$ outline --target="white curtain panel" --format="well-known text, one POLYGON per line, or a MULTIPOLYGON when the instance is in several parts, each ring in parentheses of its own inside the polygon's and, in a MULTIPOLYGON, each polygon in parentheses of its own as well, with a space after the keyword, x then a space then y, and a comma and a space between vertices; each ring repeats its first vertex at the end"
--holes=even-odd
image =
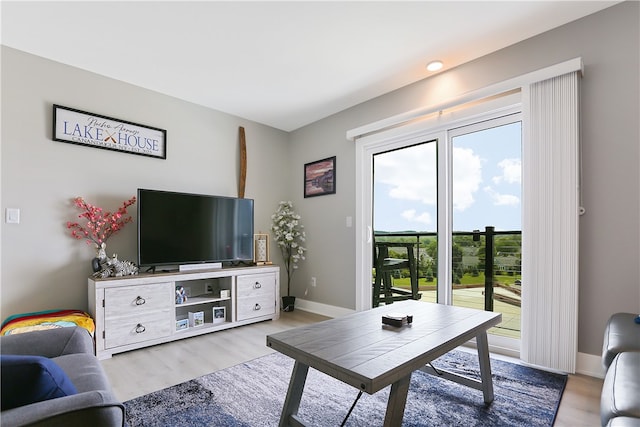
POLYGON ((579 72, 572 72, 523 87, 524 130, 523 135, 523 195, 522 328, 521 359, 530 364, 575 374, 577 353, 578 290, 579 186, 580 165, 579 144, 579 72))

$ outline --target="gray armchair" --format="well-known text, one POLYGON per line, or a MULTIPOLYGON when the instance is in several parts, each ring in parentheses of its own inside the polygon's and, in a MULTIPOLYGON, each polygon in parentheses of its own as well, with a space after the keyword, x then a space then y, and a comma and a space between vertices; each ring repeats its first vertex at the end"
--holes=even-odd
POLYGON ((614 313, 606 324, 603 344, 602 361, 606 372, 601 395, 601 421, 603 426, 612 427, 640 426, 640 324, 635 320, 638 315, 634 313, 614 313))
MULTIPOLYGON (((94 355, 93 339, 85 329, 77 327, 65 327, 63 328, 4 336, 0 337, 0 352, 4 355, 31 355, 51 358, 67 375, 77 390, 77 394, 42 401, 2 411, 0 415, 3 427, 23 426, 108 427, 125 425, 124 407, 114 396, 107 378, 98 360, 94 355)), ((11 393, 12 390, 2 389, 1 393, 11 393)))

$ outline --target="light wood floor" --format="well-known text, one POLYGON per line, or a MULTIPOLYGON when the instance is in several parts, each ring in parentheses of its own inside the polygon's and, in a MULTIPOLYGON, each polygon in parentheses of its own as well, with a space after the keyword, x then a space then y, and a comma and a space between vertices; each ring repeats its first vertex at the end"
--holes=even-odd
MULTIPOLYGON (((266 335, 310 323, 325 320, 325 317, 303 311, 297 310, 293 312, 282 312, 279 320, 264 322, 182 340, 116 355, 102 362, 117 398, 124 401, 262 356, 274 352, 265 345, 266 335)), ((596 427, 600 425, 599 408, 602 380, 582 375, 571 375, 562 399, 555 426, 562 427, 596 427)))

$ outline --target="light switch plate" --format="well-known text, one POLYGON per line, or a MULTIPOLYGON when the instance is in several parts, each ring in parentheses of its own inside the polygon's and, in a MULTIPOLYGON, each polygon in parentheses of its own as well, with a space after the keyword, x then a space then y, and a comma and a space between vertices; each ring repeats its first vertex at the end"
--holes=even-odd
POLYGON ((6 223, 10 223, 19 224, 20 222, 20 209, 14 208, 6 208, 6 223))

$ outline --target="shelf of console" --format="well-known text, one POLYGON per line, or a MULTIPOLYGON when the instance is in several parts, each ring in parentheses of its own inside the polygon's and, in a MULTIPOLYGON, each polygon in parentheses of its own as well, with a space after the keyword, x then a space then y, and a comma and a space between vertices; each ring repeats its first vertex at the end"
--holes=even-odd
POLYGON ((198 305, 205 304, 213 303, 218 302, 229 301, 232 299, 229 297, 222 298, 218 297, 209 297, 197 296, 195 297, 189 297, 187 301, 179 304, 175 304, 175 308, 181 307, 198 305))
POLYGON ((105 359, 119 353, 268 320, 277 319, 279 315, 279 266, 264 266, 229 268, 203 271, 147 273, 134 276, 100 279, 88 278, 89 311, 96 324, 96 354, 99 359, 105 359), (188 287, 198 292, 184 303, 175 304, 175 286, 188 287), (185 319, 190 312, 200 312, 205 323, 197 326, 187 325, 185 319), (220 310, 221 306, 224 322, 214 318, 213 308, 220 310), (229 296, 219 297, 220 290, 228 291, 229 296))

